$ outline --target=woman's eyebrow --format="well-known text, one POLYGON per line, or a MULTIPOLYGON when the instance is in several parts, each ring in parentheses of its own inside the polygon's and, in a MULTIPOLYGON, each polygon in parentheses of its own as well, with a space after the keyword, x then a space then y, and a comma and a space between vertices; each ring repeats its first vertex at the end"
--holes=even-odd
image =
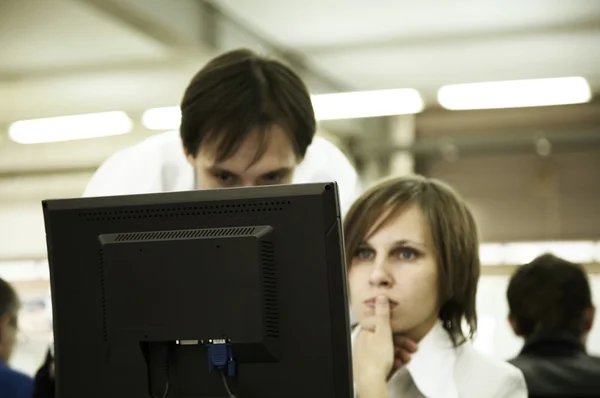
POLYGON ((427 244, 423 242, 413 240, 401 239, 402 240, 398 240, 393 243, 393 246, 401 246, 414 245, 421 246, 426 248, 427 246, 427 244))

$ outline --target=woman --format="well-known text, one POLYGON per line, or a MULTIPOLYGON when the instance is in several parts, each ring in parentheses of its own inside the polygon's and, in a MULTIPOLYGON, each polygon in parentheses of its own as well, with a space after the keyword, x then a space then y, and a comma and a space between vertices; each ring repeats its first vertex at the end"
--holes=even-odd
POLYGON ((359 324, 353 333, 354 375, 356 392, 359 398, 410 398, 415 397, 444 398, 527 397, 524 378, 518 369, 502 361, 487 357, 475 350, 469 342, 476 330, 476 292, 480 269, 477 229, 472 215, 464 201, 450 188, 434 180, 415 176, 389 179, 378 184, 366 192, 354 203, 346 217, 344 225, 352 310, 359 324))

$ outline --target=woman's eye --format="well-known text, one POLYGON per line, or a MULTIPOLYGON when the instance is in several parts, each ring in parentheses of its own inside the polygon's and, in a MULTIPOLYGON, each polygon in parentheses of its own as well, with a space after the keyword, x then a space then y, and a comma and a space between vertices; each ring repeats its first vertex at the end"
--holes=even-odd
POLYGON ((358 249, 354 255, 355 259, 359 260, 360 261, 364 261, 372 259, 374 257, 374 253, 373 250, 369 249, 358 249))
POLYGON ((418 253, 413 249, 409 248, 399 248, 401 249, 397 249, 395 253, 394 253, 396 257, 404 261, 409 261, 414 260, 418 257, 418 253))

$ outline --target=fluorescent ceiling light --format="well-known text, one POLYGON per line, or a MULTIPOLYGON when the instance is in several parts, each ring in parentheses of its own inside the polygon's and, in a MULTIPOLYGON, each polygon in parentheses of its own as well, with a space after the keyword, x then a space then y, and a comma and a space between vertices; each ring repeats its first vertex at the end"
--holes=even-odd
POLYGON ((591 88, 584 77, 565 77, 559 78, 492 82, 450 85, 444 86, 438 90, 438 101, 442 107, 451 110, 510 108, 559 105, 575 104, 589 102, 592 97, 591 88))
POLYGON ((499 243, 485 243, 480 245, 480 256, 481 264, 485 266, 506 265, 520 265, 528 263, 542 254, 549 253, 571 262, 580 264, 600 262, 600 242, 588 241, 560 241, 556 242, 525 242, 499 243))
MULTIPOLYGON (((424 102, 418 91, 413 89, 393 89, 389 90, 366 91, 326 94, 312 95, 312 102, 317 120, 349 119, 420 113, 424 107, 424 102)), ((142 116, 142 125, 151 130, 169 130, 179 128, 181 121, 181 115, 179 107, 165 107, 163 108, 153 108, 146 111, 142 116)))
POLYGON ((505 254, 504 249, 504 245, 495 243, 489 243, 485 244, 480 244, 480 260, 481 264, 486 265, 500 265, 504 264, 504 258, 505 254))
POLYGON ((99 113, 56 117, 30 120, 18 121, 9 126, 9 135, 12 140, 21 144, 34 144, 66 141, 111 136, 120 135, 128 133, 132 130, 133 126, 132 120, 123 112, 108 112, 104 113, 99 113))
POLYGON ((357 118, 375 117, 395 115, 412 114, 418 113, 422 111, 424 107, 424 103, 418 91, 414 89, 393 89, 389 90, 364 91, 316 95, 312 96, 312 100, 316 118, 318 120, 352 119, 357 118))
POLYGON ((181 112, 179 107, 175 106, 173 107, 153 108, 144 112, 142 116, 142 122, 143 126, 150 130, 172 130, 180 128, 181 118, 181 112))
POLYGON ((542 254, 549 253, 575 263, 590 263, 595 261, 594 253, 597 242, 580 242, 575 241, 571 242, 541 242, 519 243, 511 243, 506 245, 506 253, 505 262, 512 264, 523 264, 531 261, 542 254))
POLYGON ((10 282, 14 282, 37 281, 41 280, 45 281, 49 279, 49 269, 47 260, 43 260, 41 261, 0 261, 0 277, 10 282))

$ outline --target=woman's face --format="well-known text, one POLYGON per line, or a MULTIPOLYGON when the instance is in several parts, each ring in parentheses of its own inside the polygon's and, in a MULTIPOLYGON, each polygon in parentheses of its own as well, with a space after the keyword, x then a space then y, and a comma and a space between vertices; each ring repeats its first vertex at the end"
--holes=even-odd
POLYGON ((427 219, 418 205, 409 205, 395 218, 390 220, 374 234, 368 234, 369 238, 363 242, 351 260, 349 271, 349 284, 351 296, 351 306, 355 316, 363 328, 370 329, 374 328, 374 299, 380 295, 386 296, 390 301, 392 331, 419 340, 433 327, 438 317, 437 267, 434 249, 432 245, 427 219))

